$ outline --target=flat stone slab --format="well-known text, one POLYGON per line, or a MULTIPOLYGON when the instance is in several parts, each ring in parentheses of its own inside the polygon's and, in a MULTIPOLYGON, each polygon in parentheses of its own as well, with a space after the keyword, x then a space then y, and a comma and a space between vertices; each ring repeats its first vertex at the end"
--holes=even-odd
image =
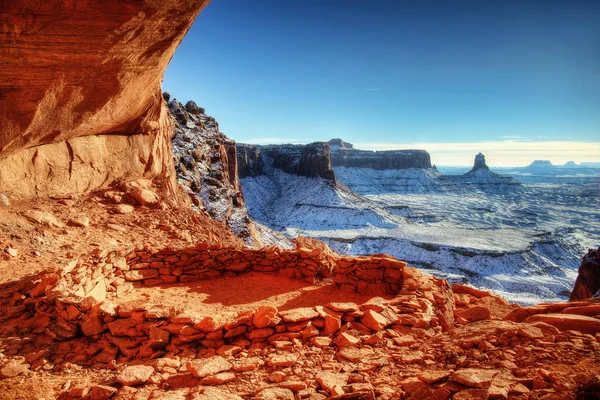
POLYGON ((186 369, 195 377, 200 378, 204 378, 208 376, 215 375, 222 372, 227 372, 232 368, 232 364, 230 363, 224 358, 220 356, 214 356, 209 358, 204 359, 192 360, 186 364, 186 369))
POLYGON ((498 370, 490 369, 467 368, 465 369, 457 370, 451 375, 450 380, 457 382, 466 386, 477 388, 490 388, 493 379, 499 372, 498 370))
POLYGON ((116 377, 116 381, 126 386, 133 386, 142 384, 146 382, 155 371, 152 366, 138 365, 134 366, 129 366, 122 370, 116 377))
POLYGON ((600 320, 592 317, 581 315, 556 313, 554 314, 539 314, 528 317, 524 322, 543 322, 553 326, 562 331, 565 330, 576 330, 585 333, 595 335, 596 333, 600 333, 600 320))

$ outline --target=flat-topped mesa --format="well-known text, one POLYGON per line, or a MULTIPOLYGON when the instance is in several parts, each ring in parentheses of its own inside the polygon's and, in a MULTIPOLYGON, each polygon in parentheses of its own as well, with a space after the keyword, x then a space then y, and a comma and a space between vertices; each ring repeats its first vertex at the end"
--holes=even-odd
POLYGON ((328 180, 335 181, 335 174, 331 168, 330 151, 329 145, 324 142, 316 142, 305 145, 286 144, 280 145, 271 145, 257 146, 245 144, 237 144, 238 164, 238 171, 240 178, 261 175, 264 173, 264 161, 263 156, 266 156, 272 160, 272 167, 279 169, 290 174, 309 177, 320 177, 328 180))
POLYGON ((343 141, 343 140, 339 138, 335 138, 333 139, 332 139, 327 142, 329 144, 331 151, 335 151, 339 149, 353 149, 353 145, 351 143, 343 141))
POLYGON ((533 169, 537 169, 552 168, 555 166, 548 160, 534 160, 531 164, 526 167, 526 168, 533 169))
POLYGON ((362 150, 354 149, 353 145, 340 139, 333 139, 328 142, 331 149, 331 163, 333 167, 344 167, 369 168, 379 170, 416 168, 421 169, 425 169, 432 168, 429 152, 422 150, 397 150, 375 151, 362 150))
POLYGON ((0 42, 0 191, 12 197, 29 197, 90 191, 118 181, 163 176, 174 186, 170 139, 173 128, 162 98, 160 86, 164 71, 176 48, 207 0, 141 0, 68 2, 51 0, 42 3, 26 0, 18 0, 2 4, 0 42))

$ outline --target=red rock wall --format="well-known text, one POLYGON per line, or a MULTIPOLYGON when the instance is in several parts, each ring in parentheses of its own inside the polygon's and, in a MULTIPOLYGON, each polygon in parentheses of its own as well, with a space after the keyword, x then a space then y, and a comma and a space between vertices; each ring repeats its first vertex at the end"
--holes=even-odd
POLYGON ((246 248, 242 249, 223 248, 200 244, 193 248, 175 251, 167 250, 156 252, 149 252, 140 249, 128 255, 127 259, 131 270, 124 271, 123 277, 130 282, 139 282, 148 285, 157 285, 217 278, 228 273, 241 273, 249 271, 268 272, 278 272, 292 278, 311 280, 316 277, 327 278, 332 277, 339 289, 345 292, 385 296, 395 294, 400 290, 402 283, 402 270, 406 267, 406 263, 386 256, 350 257, 341 257, 319 248, 311 249, 299 246, 296 250, 286 250, 275 247, 264 248, 258 250, 246 248))
MULTIPOLYGON (((89 177, 84 169, 75 177, 69 163, 73 161, 92 164, 106 170, 115 162, 123 164, 123 157, 138 158, 126 162, 117 169, 117 173, 150 177, 173 170, 169 142, 172 126, 167 122, 160 87, 164 71, 176 48, 207 0, 127 0, 116 2, 94 0, 82 2, 57 0, 44 1, 34 0, 2 1, 0 5, 0 128, 0 170, 7 171, 1 178, 0 189, 23 197, 44 194, 45 188, 41 180, 19 187, 15 181, 34 179, 45 170, 49 170, 44 179, 57 187, 67 183, 65 191, 89 190, 110 183, 89 177), (75 138, 100 134, 121 135, 149 135, 133 139, 136 148, 129 154, 123 154, 123 139, 104 138, 78 142, 95 154, 92 160, 74 154, 68 143, 75 138), (54 143, 63 143, 64 149, 44 147, 54 143), (40 157, 54 158, 56 162, 40 161, 40 157), (35 147, 35 151, 19 155, 22 151, 35 147), (66 180, 63 167, 66 163, 69 174, 66 180), (37 161, 42 162, 43 166, 30 166, 37 161), (19 171, 19 165, 25 165, 25 173, 19 171), (105 142, 96 149, 99 140, 105 142)), ((114 178, 109 171, 98 171, 110 180, 114 178)))

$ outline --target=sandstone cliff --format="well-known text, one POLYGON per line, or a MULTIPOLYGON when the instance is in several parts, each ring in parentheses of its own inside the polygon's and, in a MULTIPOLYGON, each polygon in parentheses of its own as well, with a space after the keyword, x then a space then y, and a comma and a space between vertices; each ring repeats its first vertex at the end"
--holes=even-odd
POLYGON ((264 164, 263 155, 269 158, 269 162, 273 167, 288 173, 301 176, 312 177, 320 177, 331 181, 335 181, 335 174, 331 168, 330 151, 328 144, 323 142, 316 142, 305 145, 294 145, 290 144, 276 145, 255 146, 246 144, 238 144, 238 167, 240 178, 244 178, 248 176, 255 176, 264 174, 264 164))
POLYGON ((176 48, 207 0, 127 0, 116 2, 97 0, 78 2, 21 0, 16 2, 2 1, 0 21, 0 151, 0 191, 14 198, 83 192, 106 186, 116 181, 145 177, 166 176, 172 187, 174 182, 170 143, 172 128, 161 94, 160 84, 164 71, 176 48))
POLYGON ((245 144, 238 144, 236 147, 237 151, 238 165, 238 169, 239 177, 242 178, 252 176, 262 175, 264 172, 264 162, 262 158, 261 152, 258 146, 247 145, 245 144))
POLYGON ((358 150, 353 148, 353 145, 340 139, 333 139, 328 142, 331 149, 331 162, 333 167, 345 167, 368 168, 379 170, 398 169, 417 168, 421 169, 432 168, 429 152, 422 150, 402 150, 374 151, 358 150))

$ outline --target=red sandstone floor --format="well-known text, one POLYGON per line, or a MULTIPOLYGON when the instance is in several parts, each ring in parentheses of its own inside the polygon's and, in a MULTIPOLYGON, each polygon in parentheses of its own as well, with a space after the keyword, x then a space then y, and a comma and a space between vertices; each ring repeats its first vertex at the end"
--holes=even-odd
POLYGON ((292 279, 276 274, 250 272, 236 277, 230 277, 218 279, 151 287, 140 287, 118 300, 118 304, 145 305, 156 305, 162 308, 193 311, 205 314, 254 310, 263 305, 273 305, 282 311, 300 307, 308 307, 327 304, 331 302, 351 302, 362 304, 374 296, 342 292, 330 283, 312 284, 296 279, 292 279))

